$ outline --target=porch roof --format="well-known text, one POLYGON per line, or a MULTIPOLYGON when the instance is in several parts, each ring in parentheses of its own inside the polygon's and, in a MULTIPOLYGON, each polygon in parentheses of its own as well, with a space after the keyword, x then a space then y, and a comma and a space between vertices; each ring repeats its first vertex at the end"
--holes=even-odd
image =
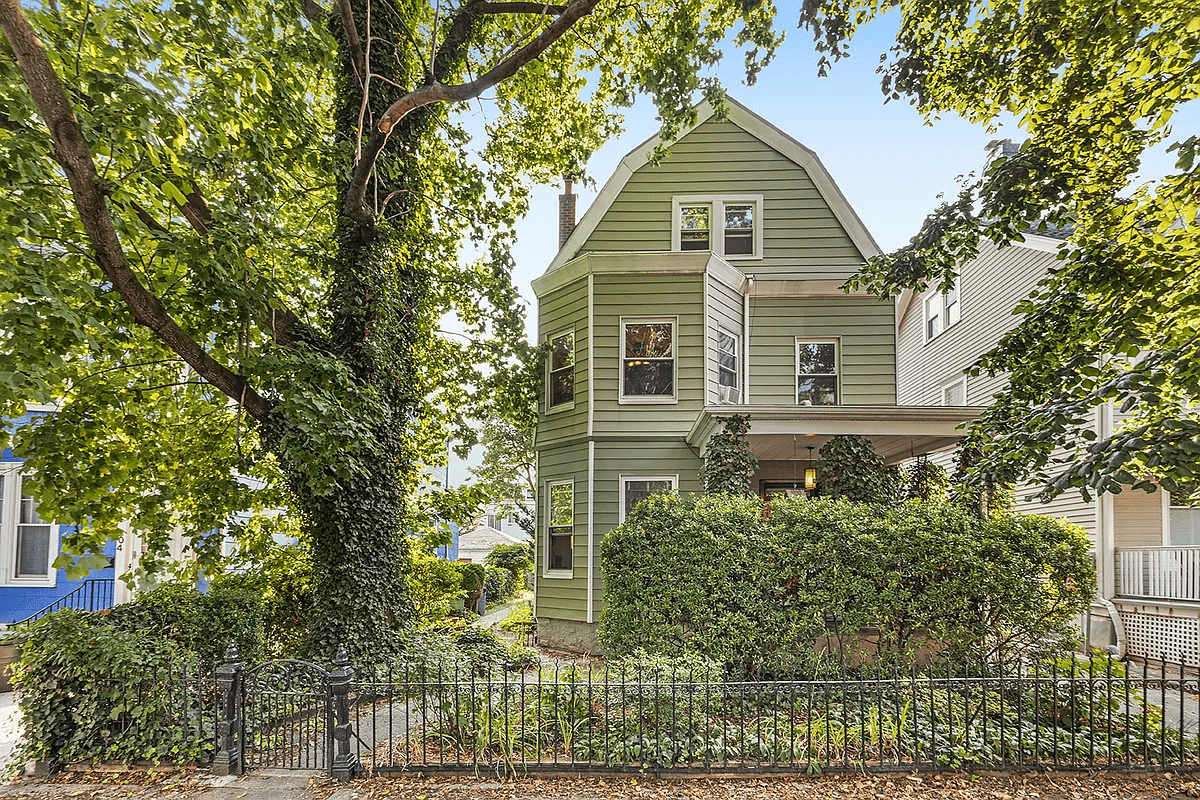
POLYGON ((752 450, 760 461, 788 461, 805 455, 808 447, 820 447, 835 435, 856 434, 868 438, 876 451, 889 464, 954 446, 965 433, 965 427, 985 410, 980 407, 910 406, 885 405, 857 406, 727 405, 709 405, 704 408, 694 422, 686 438, 687 442, 703 454, 712 435, 719 431, 727 418, 734 415, 748 415, 751 423, 749 438, 752 450))

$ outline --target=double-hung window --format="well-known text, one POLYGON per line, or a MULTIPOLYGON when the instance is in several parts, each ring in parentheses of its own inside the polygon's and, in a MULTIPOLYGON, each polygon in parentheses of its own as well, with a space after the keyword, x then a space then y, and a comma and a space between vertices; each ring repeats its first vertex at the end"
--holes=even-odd
POLYGON ((718 328, 717 333, 717 382, 720 402, 735 403, 739 400, 738 390, 739 382, 739 341, 738 337, 718 328))
POLYGON ((561 571, 568 572, 572 570, 573 562, 573 522, 574 508, 573 481, 553 482, 547 485, 547 548, 546 569, 551 572, 561 571))
POLYGON ((0 473, 0 550, 5 562, 1 571, 5 582, 11 585, 54 586, 56 574, 52 566, 57 539, 53 522, 41 518, 36 500, 23 490, 24 477, 16 469, 0 473))
POLYGON ((757 259, 762 257, 762 210, 763 200, 761 195, 686 195, 673 198, 673 251, 709 251, 729 259, 757 259))
POLYGON ((573 405, 574 400, 575 362, 574 331, 566 331, 550 337, 549 372, 547 410, 573 405))
POLYGON ((946 293, 936 292, 927 295, 924 301, 925 341, 930 341, 955 324, 960 320, 961 312, 958 281, 946 293))
POLYGON ((838 343, 836 339, 814 340, 798 339, 796 345, 797 405, 835 405, 839 403, 838 380, 838 343))
POLYGON ((626 476, 622 475, 620 479, 620 511, 619 520, 622 524, 630 512, 642 501, 652 496, 667 493, 677 488, 678 477, 674 475, 668 476, 626 476))
POLYGON ((663 403, 675 402, 675 319, 666 319, 621 320, 621 343, 622 353, 620 379, 620 397, 622 402, 663 403))

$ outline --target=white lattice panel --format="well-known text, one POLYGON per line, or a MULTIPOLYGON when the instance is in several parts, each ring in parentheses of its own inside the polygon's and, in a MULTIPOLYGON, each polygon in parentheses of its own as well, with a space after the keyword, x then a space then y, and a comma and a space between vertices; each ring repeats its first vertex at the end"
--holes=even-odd
POLYGON ((1127 650, 1130 655, 1153 659, 1164 658, 1173 661, 1181 661, 1189 665, 1200 666, 1200 619, 1162 616, 1132 612, 1121 612, 1120 616, 1125 628, 1127 650))

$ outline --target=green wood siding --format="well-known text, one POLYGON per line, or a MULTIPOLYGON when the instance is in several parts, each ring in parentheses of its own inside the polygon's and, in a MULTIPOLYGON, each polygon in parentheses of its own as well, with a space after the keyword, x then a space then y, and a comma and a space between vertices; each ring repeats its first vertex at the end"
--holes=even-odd
POLYGON ((840 404, 845 405, 895 405, 896 374, 894 308, 892 301, 869 298, 847 297, 843 298, 751 298, 750 401, 754 404, 775 404, 794 405, 796 401, 795 344, 797 337, 840 337, 840 404))
POLYGON ((597 442, 595 460, 595 506, 594 513, 596 558, 594 584, 594 613, 598 615, 602 606, 603 589, 599 566, 599 549, 602 537, 618 525, 620 496, 620 476, 677 475, 680 492, 698 492, 702 490, 699 474, 701 461, 683 441, 628 440, 597 442))
POLYGON ((717 365, 718 329, 722 329, 738 338, 739 343, 738 358, 738 391, 742 391, 744 359, 743 324, 743 297, 738 291, 709 276, 709 335, 707 361, 707 403, 712 404, 718 403, 718 374, 717 365))
POLYGON ((586 621, 588 488, 588 445, 584 442, 573 445, 540 448, 538 452, 538 504, 536 517, 537 577, 536 606, 538 615, 551 618, 586 621), (544 577, 547 536, 547 485, 565 480, 574 480, 573 570, 571 579, 544 577))
POLYGON ((671 249, 672 220, 672 196, 692 194, 762 194, 764 199, 763 218, 764 258, 736 262, 743 271, 758 275, 792 273, 804 278, 841 278, 853 273, 864 260, 804 169, 732 122, 715 120, 707 121, 672 145, 670 155, 657 165, 646 165, 636 170, 580 251, 667 251, 671 249))
POLYGON ((540 416, 537 437, 538 444, 548 444, 572 437, 583 436, 587 434, 588 380, 588 281, 585 277, 539 298, 538 313, 539 343, 548 341, 550 336, 558 334, 567 329, 573 330, 575 338, 575 400, 572 408, 547 413, 547 373, 544 368, 539 401, 540 416))
POLYGON ((668 275, 602 275, 594 275, 593 337, 595 352, 594 374, 596 385, 593 431, 598 437, 610 432, 635 435, 639 433, 683 437, 703 406, 705 388, 704 343, 704 276, 700 274, 668 275), (677 402, 672 404, 619 404, 619 375, 622 357, 620 335, 622 317, 671 317, 677 319, 675 331, 675 374, 677 402))

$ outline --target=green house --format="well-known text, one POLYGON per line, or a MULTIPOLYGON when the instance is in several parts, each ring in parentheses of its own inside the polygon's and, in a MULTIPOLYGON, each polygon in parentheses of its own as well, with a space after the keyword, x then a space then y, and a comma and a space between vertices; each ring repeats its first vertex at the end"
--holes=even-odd
POLYGON ((538 486, 535 612, 543 645, 578 651, 596 650, 595 624, 605 601, 598 557, 600 541, 639 500, 661 490, 701 491, 699 473, 708 440, 730 414, 747 414, 751 421, 751 444, 761 463, 754 480, 764 499, 776 493, 804 493, 804 470, 831 435, 864 434, 889 464, 953 446, 976 409, 964 407, 899 406, 896 401, 896 303, 839 288, 878 247, 815 153, 733 100, 724 120, 702 103, 696 124, 671 143, 668 155, 653 165, 650 158, 662 140, 656 136, 629 153, 577 224, 570 186, 560 200, 560 251, 533 286, 538 299, 538 341, 550 344, 536 440, 538 486))

